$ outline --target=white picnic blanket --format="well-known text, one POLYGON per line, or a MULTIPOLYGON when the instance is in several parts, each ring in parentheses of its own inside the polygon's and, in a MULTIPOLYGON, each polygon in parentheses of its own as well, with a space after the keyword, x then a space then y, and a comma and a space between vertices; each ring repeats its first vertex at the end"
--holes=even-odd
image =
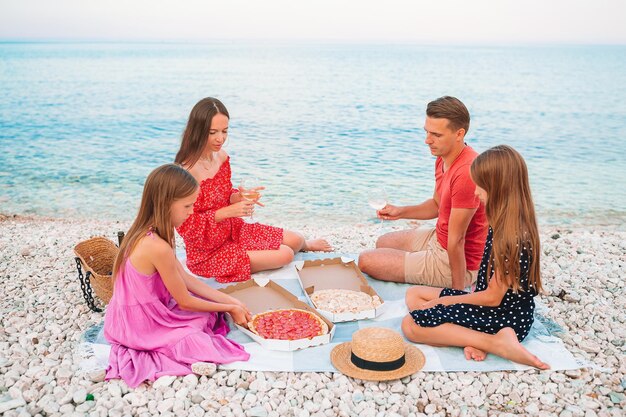
MULTIPOLYGON (((242 344, 251 355, 249 360, 219 366, 223 369, 236 369, 256 371, 322 372, 326 371, 337 372, 330 362, 330 352, 337 344, 351 340, 351 335, 360 328, 374 326, 391 328, 399 332, 402 319, 408 312, 404 302, 404 295, 409 285, 377 281, 368 277, 368 280, 387 305, 383 314, 375 319, 354 322, 336 323, 336 332, 330 344, 289 352, 267 350, 234 327, 227 337, 242 344)), ((586 361, 575 358, 565 347, 562 341, 547 328, 559 327, 553 322, 549 322, 540 312, 546 308, 536 300, 537 305, 533 327, 523 344, 527 349, 549 364, 553 370, 575 369, 590 366, 586 361)), ((522 370, 531 368, 490 354, 485 361, 479 362, 465 360, 462 348, 437 348, 419 344, 415 344, 427 357, 423 371, 473 371, 482 372, 506 370, 522 370)), ((297 255, 294 263, 275 271, 254 274, 253 278, 260 281, 270 279, 287 289, 301 300, 307 302, 306 298, 297 278, 295 262, 303 260, 345 256, 357 259, 354 255, 334 254, 301 253, 297 255)), ((106 368, 110 349, 99 328, 93 328, 85 334, 87 343, 82 345, 82 351, 91 353, 90 358, 82 364, 85 369, 106 368)), ((208 278, 206 282, 213 287, 222 288, 226 286, 208 278)), ((179 254, 179 258, 184 258, 184 253, 179 254)))

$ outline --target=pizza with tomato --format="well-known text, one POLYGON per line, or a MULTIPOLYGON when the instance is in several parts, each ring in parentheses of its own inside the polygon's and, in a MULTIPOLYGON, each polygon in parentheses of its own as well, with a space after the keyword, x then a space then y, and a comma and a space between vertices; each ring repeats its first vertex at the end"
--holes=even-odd
POLYGON ((279 309, 261 313, 254 315, 248 324, 248 328, 254 333, 265 339, 293 340, 309 338, 308 339, 328 333, 328 325, 317 315, 305 310, 297 309, 279 309))

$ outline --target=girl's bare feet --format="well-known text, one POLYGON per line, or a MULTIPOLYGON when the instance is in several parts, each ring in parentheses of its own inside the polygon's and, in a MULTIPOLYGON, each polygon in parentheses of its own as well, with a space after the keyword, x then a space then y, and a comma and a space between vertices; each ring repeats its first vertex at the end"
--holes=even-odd
POLYGON ((519 363, 535 367, 541 370, 551 369, 549 365, 543 362, 520 344, 515 333, 512 328, 507 327, 500 330, 496 335, 496 340, 497 348, 493 350, 497 355, 513 361, 519 363))
POLYGON ((479 349, 469 346, 464 348, 464 353, 467 360, 482 361, 486 358, 487 354, 487 353, 479 349))
POLYGON ((324 239, 312 239, 310 240, 306 240, 304 246, 303 251, 316 251, 329 252, 333 250, 332 246, 324 239))

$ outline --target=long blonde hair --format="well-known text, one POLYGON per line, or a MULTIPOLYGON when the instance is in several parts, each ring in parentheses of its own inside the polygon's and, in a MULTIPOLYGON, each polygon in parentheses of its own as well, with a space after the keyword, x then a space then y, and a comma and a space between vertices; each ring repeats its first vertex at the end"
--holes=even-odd
POLYGON ((171 206, 174 201, 192 195, 198 187, 198 183, 188 171, 176 164, 166 164, 157 168, 150 173, 145 182, 139 211, 135 220, 131 226, 121 244, 114 264, 113 277, 115 278, 123 262, 130 254, 139 240, 150 230, 174 247, 174 228, 171 222, 171 206))
POLYGON ((520 290, 520 252, 525 249, 529 257, 528 276, 529 284, 538 292, 542 290, 540 271, 540 242, 534 207, 529 184, 527 165, 521 155, 512 146, 500 145, 489 149, 478 156, 471 165, 471 176, 476 185, 485 190, 488 195, 485 206, 487 219, 493 231, 493 243, 486 276, 490 277, 494 267, 504 282, 516 292, 520 290))

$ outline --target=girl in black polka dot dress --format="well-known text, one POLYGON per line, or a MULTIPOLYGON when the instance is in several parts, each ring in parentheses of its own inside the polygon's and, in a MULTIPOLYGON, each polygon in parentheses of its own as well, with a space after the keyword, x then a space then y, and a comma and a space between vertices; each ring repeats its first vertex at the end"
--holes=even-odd
POLYGON ((407 291, 406 302, 410 312, 403 321, 402 330, 411 341, 437 346, 463 346, 467 359, 484 360, 488 352, 510 360, 542 369, 548 369, 549 365, 540 360, 523 347, 520 343, 528 334, 533 322, 534 306, 534 297, 541 290, 540 269, 540 249, 538 232, 528 179, 527 167, 521 155, 510 146, 500 145, 486 151, 477 157, 471 167, 471 176, 476 185, 476 194, 484 204, 490 227, 480 268, 475 292, 471 293, 452 289, 415 286, 407 291))

